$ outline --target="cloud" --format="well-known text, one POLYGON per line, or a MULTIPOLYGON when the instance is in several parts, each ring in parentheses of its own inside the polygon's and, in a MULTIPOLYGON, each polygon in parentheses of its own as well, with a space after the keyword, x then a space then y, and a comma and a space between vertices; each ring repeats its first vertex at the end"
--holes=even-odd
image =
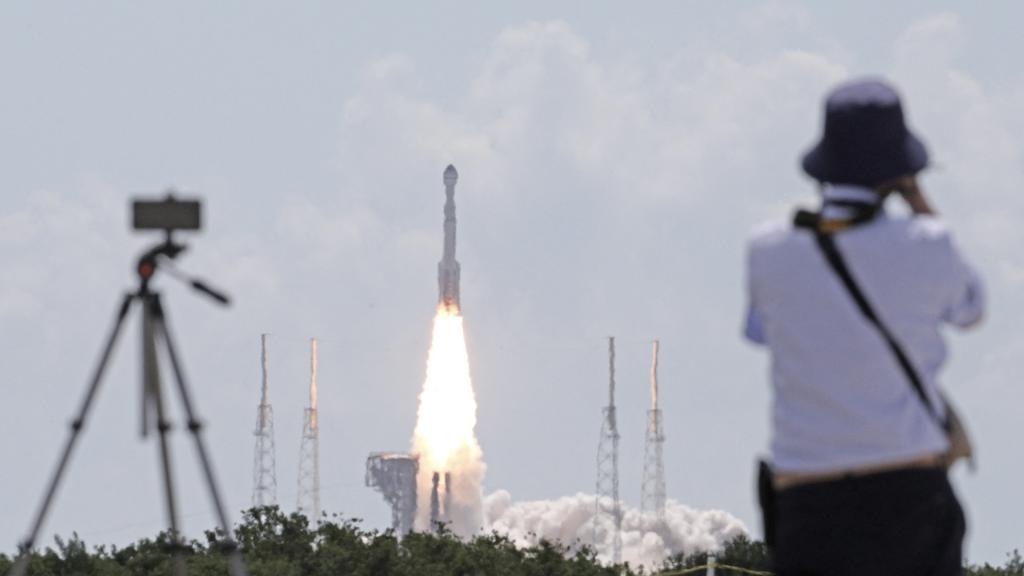
POLYGON ((807 103, 815 106, 824 87, 846 74, 843 67, 816 54, 791 49, 752 60, 740 60, 726 52, 703 55, 696 69, 656 63, 645 69, 592 57, 587 42, 563 22, 544 22, 509 28, 497 37, 478 75, 453 107, 441 108, 405 89, 410 82, 394 82, 394 75, 411 76, 417 68, 405 57, 389 56, 370 64, 359 93, 346 101, 343 149, 379 164, 381 159, 360 145, 370 139, 387 143, 388 155, 436 167, 455 157, 471 168, 475 191, 496 200, 573 195, 572 188, 552 191, 551 181, 593 186, 588 202, 620 202, 619 192, 628 189, 631 197, 663 199, 696 196, 721 178, 710 161, 737 155, 756 162, 768 142, 784 137, 779 128, 796 119, 809 126, 807 103))
POLYGON ((950 217, 963 226, 962 235, 980 257, 988 261, 991 269, 1005 281, 1015 281, 1014 271, 1024 262, 1016 251, 1008 248, 1021 243, 1024 238, 1014 216, 1024 213, 1024 198, 1019 192, 1024 186, 1024 143, 1010 125, 1016 109, 1024 100, 1011 93, 1000 94, 987 87, 960 66, 959 57, 966 41, 960 19, 954 14, 942 13, 914 23, 896 40, 893 73, 907 92, 907 106, 914 124, 923 127, 923 136, 930 147, 938 170, 933 176, 938 188, 940 210, 947 205, 950 217), (1003 270, 1012 271, 1005 276, 1003 270))
POLYGON ((0 320, 57 320, 46 311, 51 304, 76 300, 78 291, 98 286, 109 270, 103 261, 95 256, 115 250, 103 230, 117 225, 117 215, 124 214, 126 207, 114 205, 109 194, 96 190, 88 191, 78 198, 40 189, 26 195, 23 204, 0 217, 0 253, 4 254, 4 282, 0 284, 0 320), (43 258, 59 258, 60 266, 41 266, 43 258))

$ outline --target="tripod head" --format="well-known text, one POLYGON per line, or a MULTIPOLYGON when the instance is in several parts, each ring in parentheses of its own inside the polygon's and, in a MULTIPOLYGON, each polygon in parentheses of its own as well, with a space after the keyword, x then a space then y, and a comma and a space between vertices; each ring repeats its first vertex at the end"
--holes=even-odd
POLYGON ((160 257, 166 258, 169 261, 173 261, 176 257, 187 249, 186 245, 176 243, 173 238, 171 231, 167 231, 166 239, 162 242, 153 246, 142 254, 139 259, 137 265, 136 270, 140 283, 140 292, 148 292, 149 281, 154 277, 158 268, 160 257))
POLYGON ((175 230, 198 230, 200 226, 200 204, 198 200, 183 201, 176 198, 172 189, 163 200, 153 201, 133 201, 133 227, 137 230, 145 230, 156 229, 165 231, 165 239, 147 250, 140 256, 136 267, 139 283, 138 296, 150 295, 150 281, 161 267, 168 270, 169 275, 188 285, 223 305, 229 304, 229 297, 222 292, 214 289, 199 279, 188 276, 177 269, 172 262, 187 249, 186 245, 175 241, 173 234, 175 230))
POLYGON ((212 299, 222 305, 230 304, 230 298, 222 292, 211 287, 203 281, 197 278, 189 276, 178 269, 174 264, 175 258, 188 249, 186 245, 175 242, 171 231, 167 231, 165 240, 145 251, 139 258, 136 269, 139 280, 138 295, 142 296, 150 294, 149 283, 159 269, 164 269, 168 271, 168 275, 180 281, 212 299))

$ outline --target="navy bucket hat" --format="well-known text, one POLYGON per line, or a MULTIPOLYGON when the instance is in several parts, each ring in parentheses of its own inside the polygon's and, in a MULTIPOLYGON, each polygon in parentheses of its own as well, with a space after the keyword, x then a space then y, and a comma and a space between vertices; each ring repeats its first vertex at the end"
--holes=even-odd
POLYGON ((803 156, 802 166, 805 172, 818 181, 839 184, 851 184, 872 187, 897 177, 915 174, 928 165, 928 154, 924 144, 906 128, 899 96, 896 91, 885 82, 875 79, 863 79, 841 84, 830 93, 825 104, 824 134, 820 141, 803 156))

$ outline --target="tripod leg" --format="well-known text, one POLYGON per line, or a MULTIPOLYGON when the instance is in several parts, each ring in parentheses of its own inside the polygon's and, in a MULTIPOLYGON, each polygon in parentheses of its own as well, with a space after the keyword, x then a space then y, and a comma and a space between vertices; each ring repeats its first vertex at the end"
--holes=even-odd
POLYGON ((225 541, 225 553, 228 559, 229 571, 232 576, 248 576, 243 562, 238 545, 234 538, 233 533, 214 475, 211 462, 201 433, 202 425, 195 413, 182 368, 167 325, 165 316, 158 296, 154 295, 153 306, 155 325, 165 344, 174 374, 179 394, 186 413, 189 431, 193 438, 197 453, 204 472, 207 485, 225 541))
POLYGON ((28 536, 19 546, 19 556, 11 572, 11 576, 24 576, 31 553, 56 494, 58 488, 98 391, 99 387, 134 297, 129 293, 124 298, 116 315, 115 321, 78 412, 70 427, 70 433, 57 466, 51 478, 43 500, 38 510, 28 536))
POLYGON ((171 533, 171 552, 172 572, 173 576, 186 576, 185 565, 181 552, 184 546, 181 540, 181 535, 177 519, 177 509, 174 492, 169 448, 167 438, 167 433, 170 427, 162 415, 162 408, 158 408, 158 428, 162 468, 164 478, 165 500, 171 533))
MULTIPOLYGON (((166 510, 170 531, 170 544, 172 571, 173 576, 185 576, 185 563, 181 553, 183 548, 179 526, 168 437, 170 425, 167 419, 157 361, 156 348, 156 316, 153 312, 153 295, 144 295, 143 300, 143 327, 142 331, 144 356, 144 371, 143 415, 148 414, 149 410, 155 412, 161 461, 166 510)), ((143 418, 145 427, 147 419, 143 418)))

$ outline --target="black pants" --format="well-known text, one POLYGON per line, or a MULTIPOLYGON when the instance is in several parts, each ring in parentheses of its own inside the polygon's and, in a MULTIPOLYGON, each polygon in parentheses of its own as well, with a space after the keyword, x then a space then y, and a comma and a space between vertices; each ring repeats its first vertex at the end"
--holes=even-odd
POLYGON ((965 528, 963 513, 943 469, 911 469, 794 487, 778 492, 775 557, 777 576, 888 576, 950 576, 962 574, 962 544, 965 528))

